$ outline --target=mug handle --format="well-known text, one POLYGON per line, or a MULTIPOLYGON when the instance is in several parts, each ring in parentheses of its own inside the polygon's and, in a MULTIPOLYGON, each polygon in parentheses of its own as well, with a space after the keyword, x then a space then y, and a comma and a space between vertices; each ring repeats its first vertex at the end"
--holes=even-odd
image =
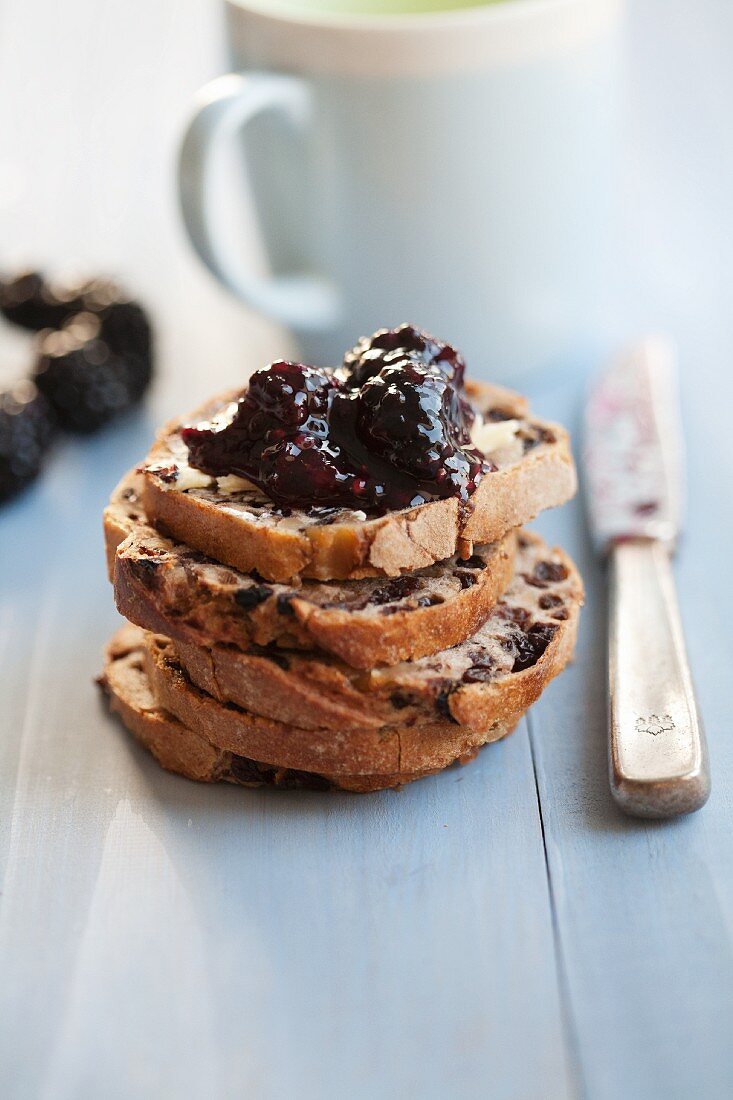
POLYGON ((258 115, 269 110, 280 111, 298 130, 307 127, 311 114, 311 97, 308 85, 297 77, 266 73, 237 74, 233 73, 215 79, 200 90, 180 149, 178 167, 179 202, 185 226, 194 248, 203 262, 222 284, 252 307, 286 326, 305 331, 323 330, 334 326, 338 313, 336 289, 324 279, 314 274, 296 272, 275 276, 259 276, 234 256, 222 224, 213 215, 209 183, 220 142, 230 140, 258 115))

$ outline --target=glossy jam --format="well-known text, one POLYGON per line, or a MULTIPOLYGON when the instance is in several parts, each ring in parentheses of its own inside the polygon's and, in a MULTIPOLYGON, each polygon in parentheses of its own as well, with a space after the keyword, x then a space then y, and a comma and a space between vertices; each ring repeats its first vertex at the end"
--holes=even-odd
POLYGON ((280 360, 254 374, 227 424, 208 422, 181 429, 191 465, 215 477, 234 473, 255 483, 279 506, 303 508, 326 505, 375 512, 413 506, 438 498, 455 497, 467 501, 483 475, 493 468, 471 444, 470 429, 475 415, 462 393, 464 362, 454 349, 408 325, 395 330, 382 330, 346 354, 343 367, 335 371, 280 360))

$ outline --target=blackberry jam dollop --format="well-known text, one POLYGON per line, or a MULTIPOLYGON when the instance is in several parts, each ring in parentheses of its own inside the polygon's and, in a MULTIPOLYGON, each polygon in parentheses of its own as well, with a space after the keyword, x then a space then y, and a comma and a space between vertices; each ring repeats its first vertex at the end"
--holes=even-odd
POLYGON ((465 362, 462 355, 451 346, 408 324, 404 324, 395 329, 381 329, 370 337, 361 340, 344 358, 344 368, 347 384, 351 386, 359 386, 386 366, 419 365, 436 368, 457 387, 462 387, 465 369, 465 362))
POLYGON ((466 501, 492 466, 472 444, 470 432, 475 414, 461 392, 465 365, 458 351, 408 324, 393 330, 381 330, 346 354, 343 367, 333 370, 280 360, 254 374, 226 422, 210 421, 182 428, 181 434, 189 452, 189 464, 214 477, 235 474, 254 482, 280 507, 337 506, 376 512, 418 505, 434 499, 454 496, 466 501))

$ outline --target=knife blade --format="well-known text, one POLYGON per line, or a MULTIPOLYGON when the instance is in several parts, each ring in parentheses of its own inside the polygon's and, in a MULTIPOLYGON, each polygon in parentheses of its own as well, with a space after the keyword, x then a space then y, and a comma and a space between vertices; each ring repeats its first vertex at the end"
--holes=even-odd
POLYGON ((674 349, 665 338, 651 336, 630 349, 604 373, 590 394, 584 416, 584 469, 589 521, 598 552, 609 559, 609 765, 612 794, 624 812, 643 817, 667 817, 699 809, 709 796, 710 782, 706 740, 694 693, 676 597, 671 560, 681 526, 684 462, 674 349))

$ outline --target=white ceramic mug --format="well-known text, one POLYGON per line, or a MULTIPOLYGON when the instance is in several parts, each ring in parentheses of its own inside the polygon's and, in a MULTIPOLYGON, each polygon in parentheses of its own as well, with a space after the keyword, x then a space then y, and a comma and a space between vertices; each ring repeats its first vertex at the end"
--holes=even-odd
POLYGON ((514 0, 462 10, 399 16, 294 14, 271 0, 228 0, 227 13, 230 44, 236 70, 201 90, 181 150, 179 172, 181 205, 188 232, 199 255, 222 283, 249 304, 291 328, 307 361, 332 364, 363 334, 408 320, 456 344, 465 352, 474 375, 505 379, 528 369, 567 363, 595 346, 603 328, 612 241, 615 53, 622 0, 514 0), (250 248, 235 247, 230 207, 216 197, 221 144, 243 142, 246 171, 245 195, 236 196, 255 210, 270 270, 260 271, 250 248))

